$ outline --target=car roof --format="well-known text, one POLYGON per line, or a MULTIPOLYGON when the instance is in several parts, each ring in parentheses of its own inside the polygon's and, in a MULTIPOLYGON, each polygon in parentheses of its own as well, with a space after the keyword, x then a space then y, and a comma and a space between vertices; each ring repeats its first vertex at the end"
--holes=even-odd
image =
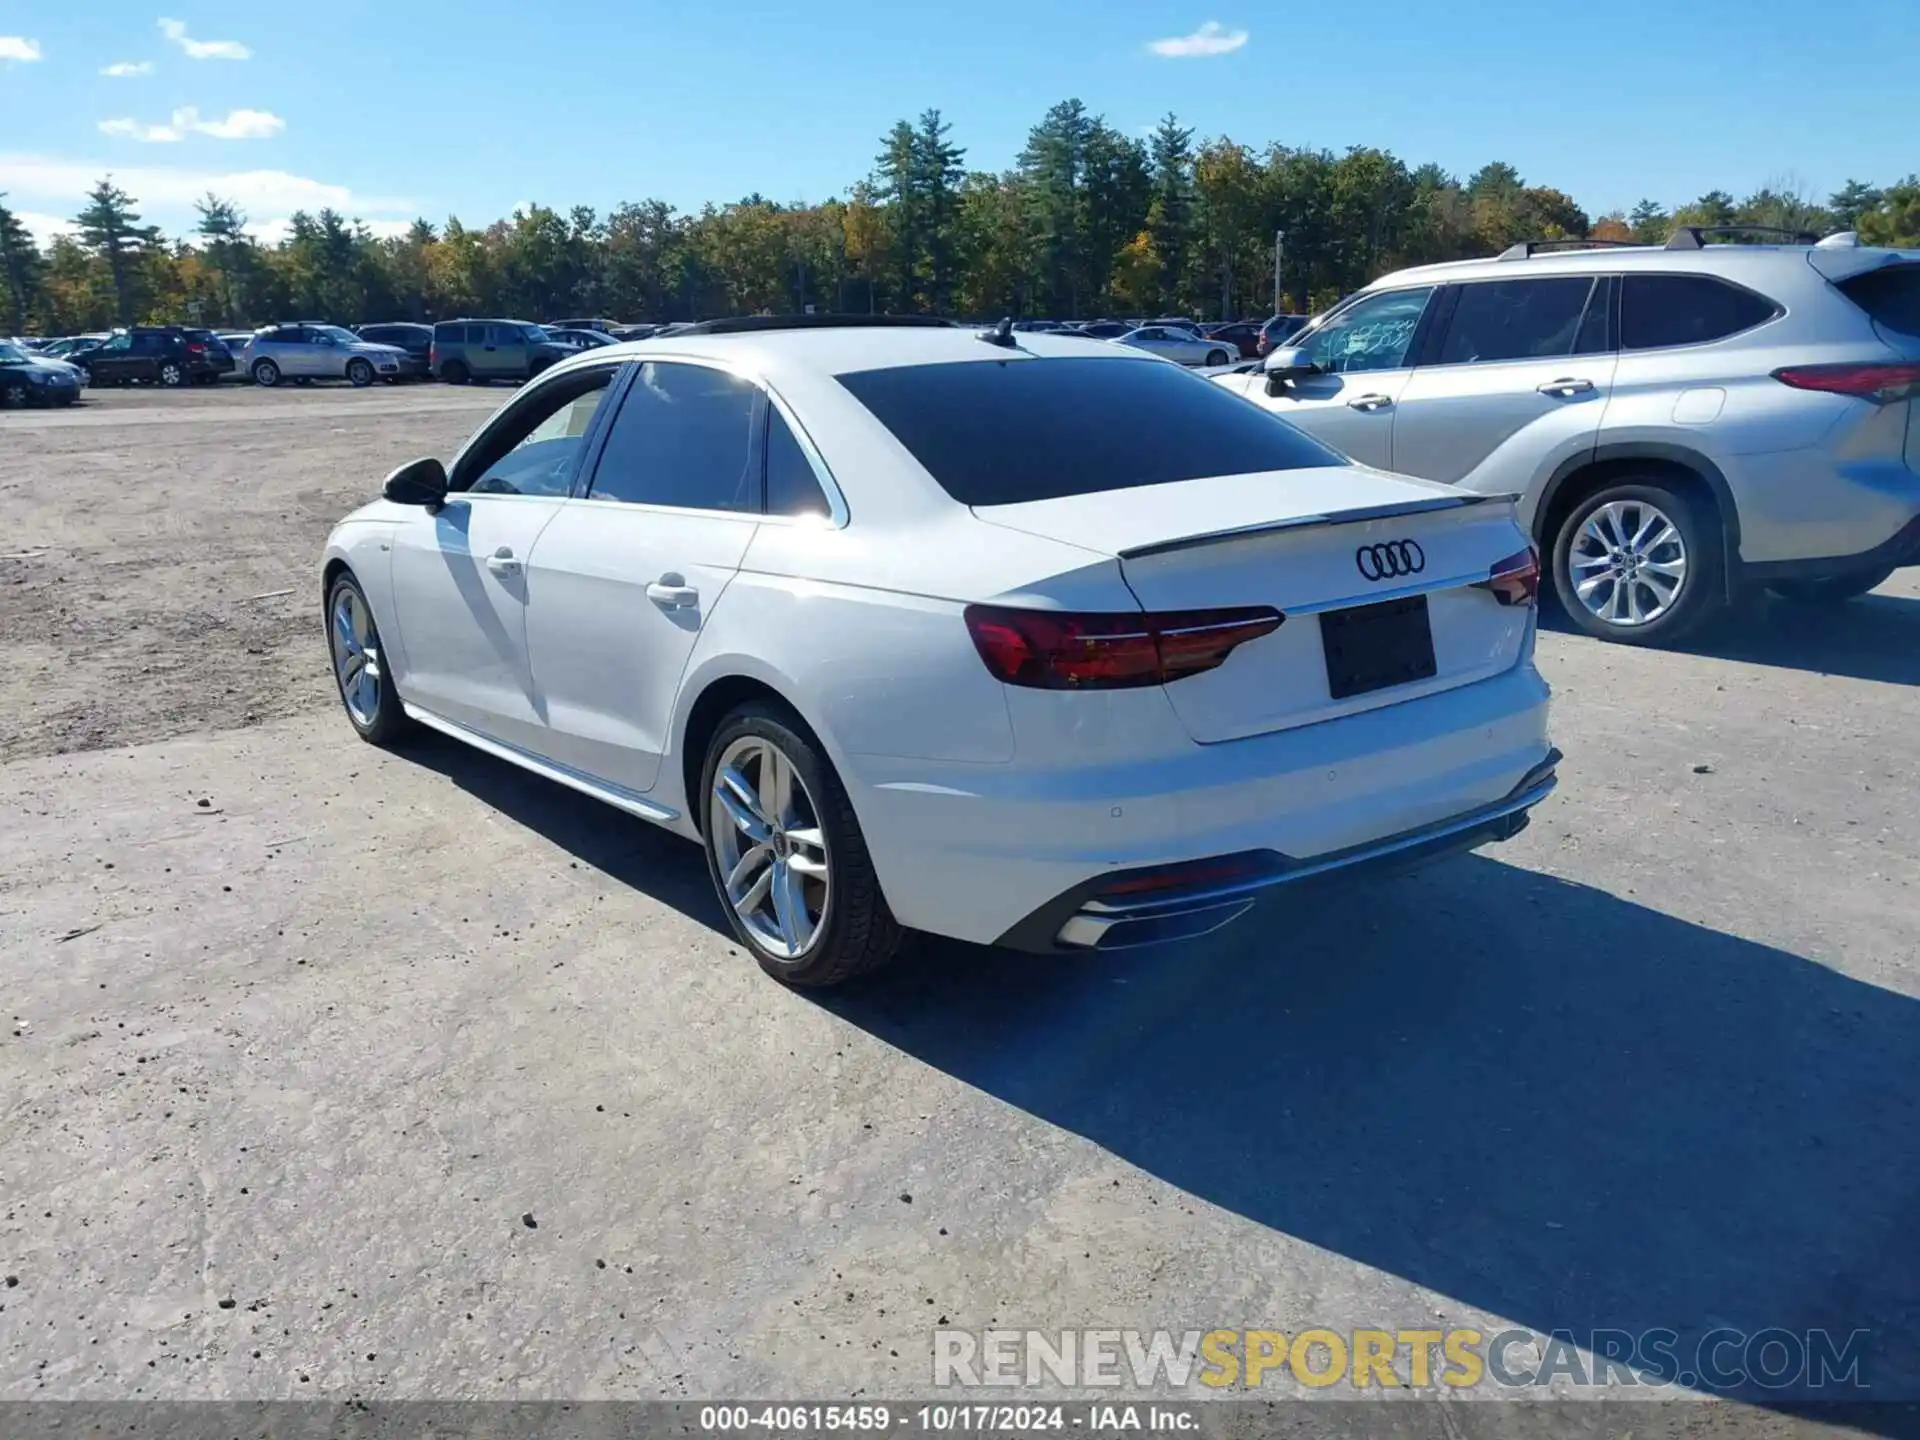
POLYGON ((967 327, 845 327, 817 329, 767 330, 727 335, 684 334, 615 343, 592 352, 592 364, 630 356, 635 359, 684 357, 711 360, 774 376, 787 369, 834 375, 908 366, 1071 357, 1094 357, 1129 363, 1165 364, 1163 359, 1072 333, 1017 332, 1012 348, 982 341, 985 330, 967 327))
POLYGON ((1805 267, 1811 255, 1822 255, 1823 271, 1872 269, 1901 254, 1895 250, 1867 246, 1820 247, 1804 244, 1711 244, 1696 248, 1670 248, 1658 245, 1551 250, 1525 256, 1516 255, 1443 262, 1393 271, 1363 288, 1371 290, 1414 284, 1435 284, 1504 278, 1589 275, 1594 273, 1697 272, 1735 278, 1775 271, 1784 266, 1805 267))

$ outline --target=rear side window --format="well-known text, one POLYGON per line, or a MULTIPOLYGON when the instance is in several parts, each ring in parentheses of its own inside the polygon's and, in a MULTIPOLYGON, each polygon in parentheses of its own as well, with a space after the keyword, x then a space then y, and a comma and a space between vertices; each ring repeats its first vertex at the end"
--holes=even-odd
POLYGON ((649 361, 639 367, 613 421, 596 467, 589 498, 697 509, 755 512, 760 508, 754 439, 761 397, 756 386, 724 371, 693 365, 649 361))
POLYGON ((1622 279, 1620 348, 1632 350, 1707 343, 1747 330, 1779 314, 1778 305, 1748 290, 1713 277, 1697 275, 1628 275, 1622 279))
POLYGON ((987 506, 1119 490, 1209 476, 1342 465, 1341 457, 1240 395, 1160 361, 1098 357, 953 362, 842 374, 838 379, 901 443, 957 503, 987 506))
POLYGON ((1462 286, 1436 362, 1440 364, 1485 363, 1571 355, 1593 285, 1591 277, 1565 277, 1484 282, 1462 286))
POLYGON ((773 515, 795 516, 808 515, 826 516, 830 513, 830 507, 809 458, 780 412, 769 404, 766 449, 766 513, 773 515))
POLYGON ((1838 288, 1877 323, 1905 335, 1920 336, 1920 264, 1889 264, 1839 283, 1838 288))

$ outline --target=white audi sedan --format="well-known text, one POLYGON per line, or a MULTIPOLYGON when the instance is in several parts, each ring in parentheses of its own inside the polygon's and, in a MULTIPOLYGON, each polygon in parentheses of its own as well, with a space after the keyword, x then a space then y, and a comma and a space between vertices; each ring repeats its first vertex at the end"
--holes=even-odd
POLYGON ((404 465, 328 539, 322 583, 333 664, 348 718, 364 740, 387 745, 418 723, 703 844, 715 888, 739 938, 770 973, 793 984, 831 985, 882 963, 912 930, 1045 952, 1101 950, 1191 938, 1226 925, 1271 892, 1334 873, 1367 871, 1510 837, 1555 784, 1545 685, 1533 664, 1538 563, 1508 501, 1359 467, 1240 397, 1141 352, 1045 334, 827 321, 720 321, 669 337, 607 347, 559 364, 515 394, 453 458, 404 465))

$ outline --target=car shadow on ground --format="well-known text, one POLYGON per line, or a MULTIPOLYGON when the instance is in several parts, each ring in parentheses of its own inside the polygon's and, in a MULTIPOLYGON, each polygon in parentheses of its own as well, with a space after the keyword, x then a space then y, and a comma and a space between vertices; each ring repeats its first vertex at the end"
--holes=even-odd
MULTIPOLYGON (((1687 653, 1770 666, 1906 685, 1920 685, 1920 599, 1878 593, 1835 605, 1804 605, 1765 599, 1753 599, 1705 631, 1672 647, 1687 653)), ((1578 637, 1579 633, 1556 605, 1542 606, 1542 620, 1547 629, 1578 637)))
MULTIPOLYGON (((890 1045, 1229 1212, 1541 1332, 1677 1331, 1667 1355, 1641 1353, 1646 1374, 1699 1387, 1693 1348, 1712 1329, 1830 1331, 1837 1350, 1866 1329, 1860 1374, 1872 1391, 1828 1390, 1822 1400, 1920 1398, 1920 1002, 1779 949, 1694 925, 1611 894, 1474 855, 1364 888, 1331 888, 1270 906, 1224 934, 1183 949, 1048 958, 936 940, 860 985, 810 998, 890 1045)), ((431 738, 411 755, 606 874, 719 931, 726 928, 697 847, 463 746, 431 738)), ((1920 1419, 1868 1414, 1849 1423, 1891 1433, 1920 1419)), ((1790 1396, 1749 1387, 1721 1393, 1783 1403, 1790 1396)))

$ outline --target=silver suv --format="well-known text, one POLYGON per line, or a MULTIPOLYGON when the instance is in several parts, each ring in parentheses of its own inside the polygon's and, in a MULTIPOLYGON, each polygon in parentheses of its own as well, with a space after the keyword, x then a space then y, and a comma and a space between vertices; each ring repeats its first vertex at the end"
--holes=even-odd
POLYGON ((1252 370, 1217 379, 1363 463, 1489 493, 1518 493, 1568 616, 1589 634, 1639 644, 1676 638, 1755 585, 1794 601, 1832 601, 1866 592, 1920 555, 1920 253, 1863 247, 1851 233, 1798 244, 1707 244, 1702 229, 1681 228, 1665 247, 1517 245, 1497 258, 1400 270, 1354 294, 1252 370))
POLYGON ((404 350, 396 346, 369 342, 339 326, 311 322, 281 324, 256 331, 238 357, 239 367, 260 385, 270 387, 288 378, 301 385, 318 378, 344 379, 356 386, 371 385, 376 379, 395 380, 412 367, 404 350))

